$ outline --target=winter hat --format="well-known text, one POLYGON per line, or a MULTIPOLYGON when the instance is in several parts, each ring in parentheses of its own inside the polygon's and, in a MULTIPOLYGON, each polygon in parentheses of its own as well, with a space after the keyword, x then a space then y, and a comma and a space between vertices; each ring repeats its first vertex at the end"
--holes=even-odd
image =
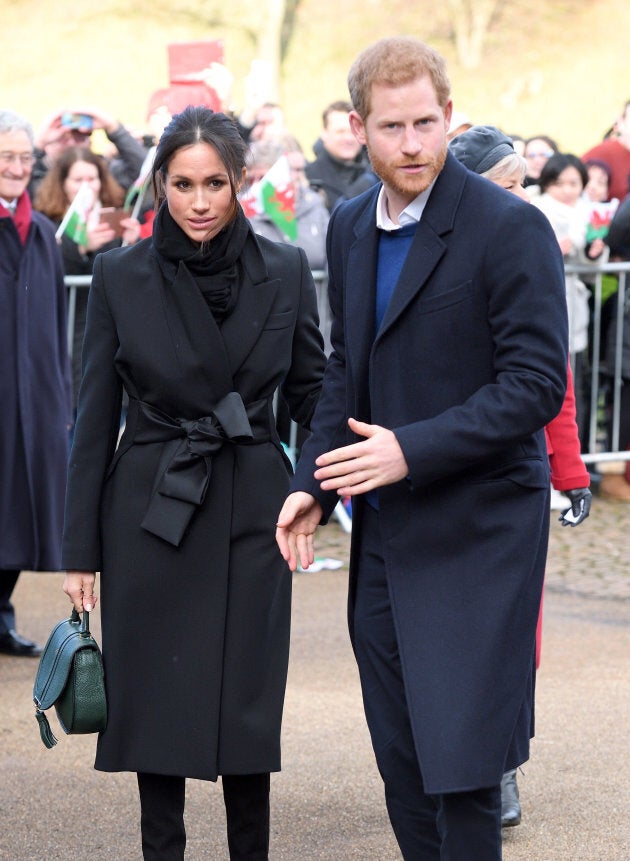
POLYGON ((453 138, 448 144, 448 148, 461 163, 470 170, 478 174, 484 173, 505 157, 515 152, 512 140, 496 127, 487 125, 476 125, 453 138))

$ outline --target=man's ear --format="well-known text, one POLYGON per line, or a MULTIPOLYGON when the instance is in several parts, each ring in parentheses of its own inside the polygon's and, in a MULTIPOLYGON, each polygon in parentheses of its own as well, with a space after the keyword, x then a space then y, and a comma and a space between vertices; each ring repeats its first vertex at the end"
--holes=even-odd
POLYGON ((444 115, 447 132, 449 129, 452 116, 453 104, 451 99, 446 105, 444 109, 444 115))
POLYGON ((355 137, 360 144, 365 145, 366 143, 366 138, 364 122, 358 113, 353 109, 349 114, 349 121, 351 129, 355 137))

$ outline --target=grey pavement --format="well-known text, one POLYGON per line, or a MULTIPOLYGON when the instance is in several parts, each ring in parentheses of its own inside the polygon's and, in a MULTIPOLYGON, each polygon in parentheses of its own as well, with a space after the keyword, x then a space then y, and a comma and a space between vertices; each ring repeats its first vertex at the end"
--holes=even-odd
MULTIPOLYGON (((630 577, 628 559, 630 505, 595 499, 591 517, 578 528, 562 528, 553 515, 546 587, 542 663, 538 676, 537 732, 530 760, 518 777, 524 816, 521 826, 504 830, 505 861, 629 861, 630 849, 628 774, 630 762, 630 577)), ((270 858, 274 861, 396 861, 400 858, 386 818, 381 784, 374 762, 364 721, 356 671, 345 626, 347 564, 342 569, 295 575, 292 650, 283 732, 284 771, 272 777, 272 838, 270 858)), ((129 774, 104 774, 93 771, 94 736, 64 736, 53 713, 50 719, 60 743, 50 751, 41 744, 30 698, 37 660, 0 657, 0 860, 5 861, 141 861, 135 777, 129 774)), ((187 799, 188 861, 227 861, 221 790, 213 784, 189 780, 187 799)), ((69 608, 59 574, 24 573, 15 592, 20 632, 43 641, 69 608)), ((335 523, 320 531, 317 554, 347 561, 349 539, 335 523)), ((93 630, 99 637, 98 610, 92 614, 93 630)))

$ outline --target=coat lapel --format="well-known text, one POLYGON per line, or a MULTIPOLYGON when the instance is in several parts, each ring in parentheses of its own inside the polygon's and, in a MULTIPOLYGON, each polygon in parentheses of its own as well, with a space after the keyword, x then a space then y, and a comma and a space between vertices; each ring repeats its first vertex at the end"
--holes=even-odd
POLYGON ((228 359, 217 324, 194 279, 184 264, 180 262, 174 281, 170 284, 166 284, 166 303, 170 329, 173 335, 175 349, 182 368, 192 367, 200 361, 207 377, 211 382, 212 391, 226 392, 232 390, 232 376, 228 359))
POLYGON ((356 385, 368 379, 369 355, 374 340, 377 254, 378 250, 378 238, 375 220, 374 205, 377 196, 377 192, 360 215, 354 225, 355 239, 349 250, 344 276, 346 286, 345 297, 345 336, 346 358, 351 370, 356 385))
POLYGON ((243 278, 239 288, 239 295, 236 307, 223 323, 221 330, 232 375, 236 374, 250 353, 261 333, 274 301, 280 284, 280 279, 269 279, 267 268, 257 243, 253 235, 248 238, 243 251, 242 260, 243 278))
POLYGON ((219 328, 194 279, 184 265, 180 264, 173 282, 166 285, 165 298, 167 314, 176 352, 183 368, 189 367, 191 362, 201 362, 206 376, 211 382, 211 391, 224 393, 234 388, 234 376, 251 351, 264 326, 280 283, 278 279, 268 280, 267 268, 255 240, 248 239, 243 252, 243 275, 235 308, 219 328))
POLYGON ((378 334, 377 341, 387 332, 425 285, 442 257, 447 251, 447 241, 442 238, 452 230, 456 212, 466 176, 466 169, 449 153, 444 167, 437 180, 427 203, 378 334))

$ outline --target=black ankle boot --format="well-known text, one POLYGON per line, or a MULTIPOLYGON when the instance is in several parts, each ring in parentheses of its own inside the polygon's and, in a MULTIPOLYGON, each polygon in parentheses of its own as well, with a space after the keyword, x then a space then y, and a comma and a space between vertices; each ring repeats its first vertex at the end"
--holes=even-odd
POLYGON ((269 805, 270 777, 268 773, 245 775, 223 775, 222 779, 227 821, 227 830, 230 861, 268 861, 270 826, 270 809, 269 805))
POLYGON ((519 794, 516 777, 516 769, 504 773, 501 783, 501 796, 502 812, 501 821, 502 827, 508 827, 520 825, 521 820, 521 807, 519 799, 519 794))

